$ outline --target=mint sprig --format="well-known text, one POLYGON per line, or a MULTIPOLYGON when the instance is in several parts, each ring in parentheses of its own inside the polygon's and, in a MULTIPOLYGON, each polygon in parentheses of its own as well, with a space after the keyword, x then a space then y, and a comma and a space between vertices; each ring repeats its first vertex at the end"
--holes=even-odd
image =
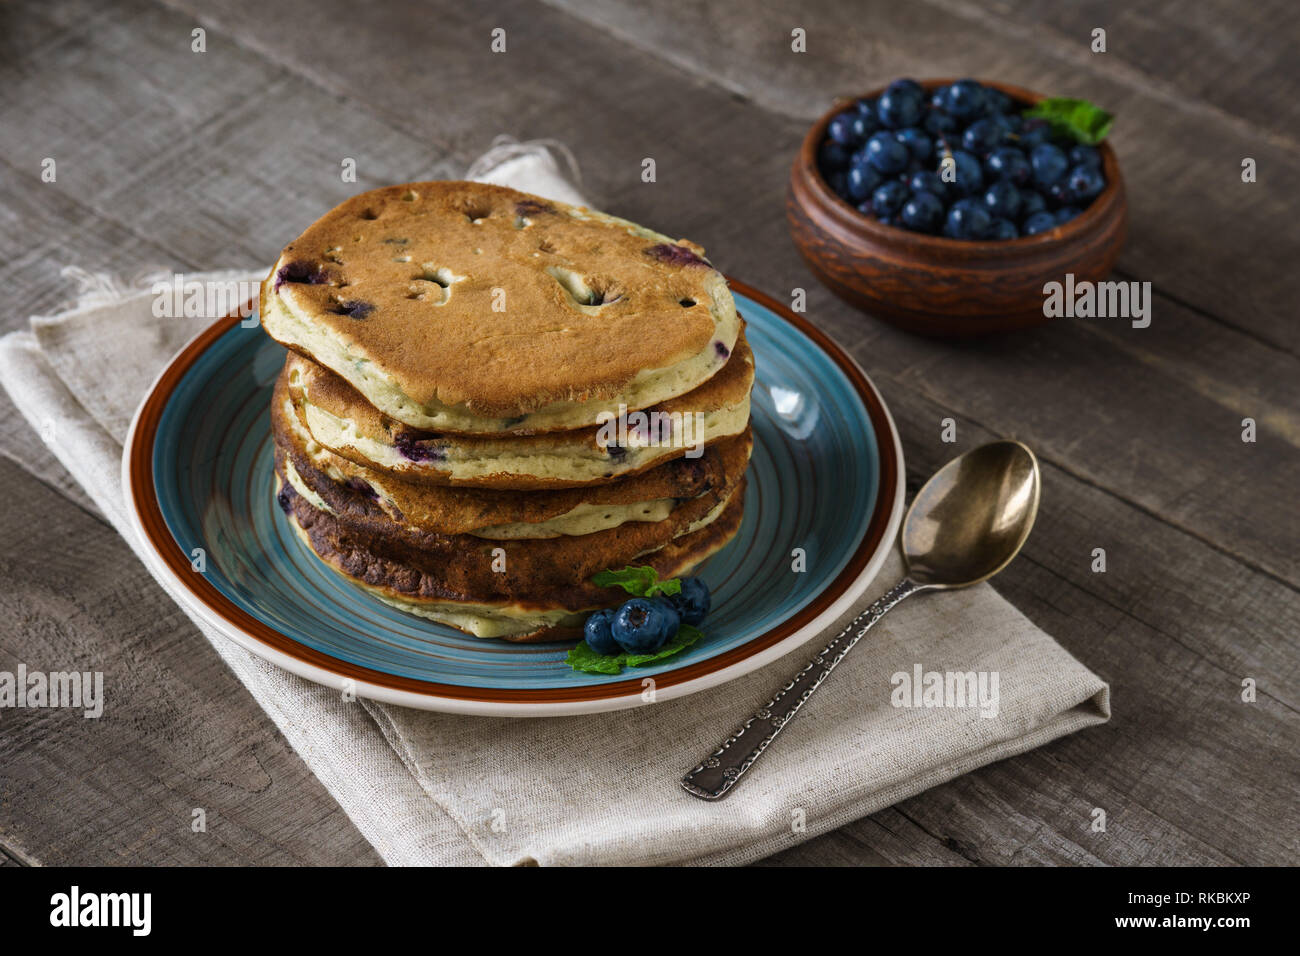
POLYGON ((1067 135, 1086 145, 1095 146, 1107 137, 1114 125, 1114 116, 1087 100, 1070 98, 1046 98, 1023 112, 1024 117, 1046 119, 1057 132, 1067 135))
POLYGON ((597 587, 621 587, 629 594, 640 597, 653 597, 659 594, 674 595, 681 592, 681 582, 678 577, 661 581, 656 570, 648 566, 635 567, 629 566, 617 571, 607 570, 599 572, 590 579, 597 587))
POLYGON ((682 624, 677 633, 655 652, 647 654, 635 654, 601 655, 592 650, 584 639, 568 652, 566 662, 577 671, 608 675, 617 675, 626 667, 639 667, 674 656, 694 644, 704 636, 702 631, 692 625, 682 624))

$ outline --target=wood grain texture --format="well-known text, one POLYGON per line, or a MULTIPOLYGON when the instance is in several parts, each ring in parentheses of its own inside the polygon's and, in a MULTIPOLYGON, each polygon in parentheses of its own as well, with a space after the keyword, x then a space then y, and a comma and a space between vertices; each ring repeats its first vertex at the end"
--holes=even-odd
MULTIPOLYGON (((772 1, 755 17, 679 0, 511 0, 491 8, 439 0, 414 17, 405 3, 128 1, 116 5, 19 3, 1 35, 0 274, 10 294, 2 329, 66 300, 65 262, 132 274, 142 265, 210 268, 266 261, 304 225, 348 194, 384 182, 455 174, 498 134, 557 137, 576 151, 592 199, 610 210, 704 244, 720 267, 781 298, 806 289, 809 316, 857 356, 885 395, 901 429, 913 487, 946 459, 988 438, 1010 435, 1030 443, 1045 461, 1043 510, 1024 555, 996 583, 1001 593, 1114 686, 1113 722, 966 776, 770 859, 769 864, 1280 863, 1294 862, 1300 561, 1293 475, 1300 473, 1300 344, 1289 272, 1300 231, 1289 192, 1300 167, 1294 143, 1295 78, 1283 68, 1298 36, 1295 5, 1143 6, 928 0, 912 4, 772 1), (1015 339, 951 344, 922 340, 865 317, 817 284, 797 255, 782 214, 789 165, 809 122, 832 98, 901 76, 970 73, 1099 101, 1119 114, 1115 143, 1129 187, 1131 235, 1117 275, 1156 284, 1151 328, 1094 320, 1061 320, 1015 339), (1090 56, 1078 31, 1108 17, 1110 53, 1090 56), (1241 157, 1259 160, 1260 183, 1239 183, 1241 157), (808 29, 809 55, 789 52, 791 27, 808 29), (40 182, 39 161, 59 157, 59 183, 40 182), (189 52, 190 29, 207 28, 208 54, 189 52), (490 53, 490 30, 507 28, 508 53, 490 53), (1242 417, 1259 421, 1259 442, 1240 442, 1242 417), (1240 702, 1240 680, 1258 679, 1259 701, 1240 702), (1092 548, 1107 548, 1108 572, 1090 571, 1092 548), (343 158, 357 158, 358 183, 341 182, 343 158), (938 440, 943 418, 956 421, 957 445, 938 440), (1090 832, 1093 807, 1107 810, 1107 833, 1090 832), (656 159, 657 182, 640 181, 643 158, 656 159)), ((114 718, 95 723, 57 714, 0 714, 0 861, 9 862, 376 862, 376 857, 215 656, 102 522, 59 493, 68 480, 21 422, 0 429, 0 478, 18 491, 0 513, 0 669, 17 660, 98 659, 129 694, 114 718), (177 816, 190 806, 215 807, 220 825, 200 844, 177 816)))

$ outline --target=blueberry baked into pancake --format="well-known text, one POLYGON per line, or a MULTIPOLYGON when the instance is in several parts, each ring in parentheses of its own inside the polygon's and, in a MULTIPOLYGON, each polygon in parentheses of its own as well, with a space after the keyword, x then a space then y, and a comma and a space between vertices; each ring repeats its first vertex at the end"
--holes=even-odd
POLYGON ((349 199, 288 245, 261 287, 261 320, 266 332, 290 349, 271 401, 277 500, 297 534, 321 561, 384 603, 480 637, 513 640, 578 639, 592 614, 620 604, 628 595, 606 577, 633 564, 640 574, 675 580, 727 545, 739 529, 752 439, 748 421, 755 363, 729 290, 700 247, 604 214, 493 186, 462 182, 425 182, 379 189, 349 199))

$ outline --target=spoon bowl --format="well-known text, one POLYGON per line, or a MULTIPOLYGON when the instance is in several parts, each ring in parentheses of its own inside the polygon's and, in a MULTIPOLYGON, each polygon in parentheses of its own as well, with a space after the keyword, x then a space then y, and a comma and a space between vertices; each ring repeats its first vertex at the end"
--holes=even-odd
POLYGON ((949 462, 929 479, 913 500, 904 520, 901 545, 910 578, 921 586, 940 589, 964 587, 984 581, 1001 570, 1016 556, 1033 526, 1039 502, 1041 487, 1038 463, 1033 452, 1019 441, 1003 440, 981 446, 949 462))
POLYGON ((726 796, 854 646, 886 613, 909 596, 931 590, 967 587, 985 580, 1004 568, 1018 553, 1034 524, 1041 489, 1038 462, 1030 449, 1018 442, 1004 439, 975 449, 953 460, 936 472, 917 494, 904 520, 901 543, 908 574, 847 624, 794 678, 783 686, 770 701, 681 780, 684 790, 701 799, 715 801, 726 796))

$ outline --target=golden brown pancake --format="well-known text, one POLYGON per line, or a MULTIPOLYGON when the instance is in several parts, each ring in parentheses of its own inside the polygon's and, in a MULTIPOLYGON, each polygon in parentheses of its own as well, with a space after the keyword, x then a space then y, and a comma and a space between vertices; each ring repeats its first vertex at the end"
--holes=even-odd
POLYGON ((320 559, 379 598, 408 611, 447 623, 478 636, 522 640, 563 640, 580 638, 581 621, 590 610, 617 605, 628 596, 619 588, 596 588, 589 579, 600 570, 634 564, 652 566, 664 578, 683 575, 726 545, 738 531, 743 513, 744 479, 735 486, 729 498, 677 534, 647 549, 644 536, 624 533, 626 526, 578 538, 520 542, 490 542, 464 535, 444 537, 437 547, 428 547, 429 537, 421 544, 372 533, 362 525, 317 509, 283 479, 282 455, 277 454, 277 499, 302 538, 320 559))
POLYGON ((721 369, 739 334, 739 319, 724 278, 703 257, 703 249, 620 219, 498 186, 442 181, 392 186, 359 194, 327 213, 285 248, 261 288, 261 321, 269 335, 341 376, 385 414, 412 427, 452 433, 538 432, 592 426, 600 412, 647 407, 694 390, 721 369))
POLYGON ((314 440, 347 460, 422 482, 503 489, 548 489, 607 483, 632 476, 682 455, 696 458, 707 445, 744 431, 749 421, 749 398, 754 372, 752 352, 742 333, 726 365, 717 375, 690 392, 628 417, 627 444, 610 443, 612 429, 593 428, 520 437, 440 435, 413 429, 379 412, 342 377, 293 352, 286 363, 290 394, 314 440))
POLYGON ((709 445, 701 459, 680 458, 620 482, 588 488, 527 492, 463 489, 417 483, 356 464, 333 453, 311 440, 288 396, 284 372, 276 384, 272 407, 272 432, 276 446, 289 460, 288 480, 319 509, 348 514, 352 520, 374 521, 378 529, 392 523, 441 534, 471 534, 496 540, 587 534, 629 521, 658 521, 667 519, 682 504, 735 484, 747 466, 751 445, 750 432, 709 445))

